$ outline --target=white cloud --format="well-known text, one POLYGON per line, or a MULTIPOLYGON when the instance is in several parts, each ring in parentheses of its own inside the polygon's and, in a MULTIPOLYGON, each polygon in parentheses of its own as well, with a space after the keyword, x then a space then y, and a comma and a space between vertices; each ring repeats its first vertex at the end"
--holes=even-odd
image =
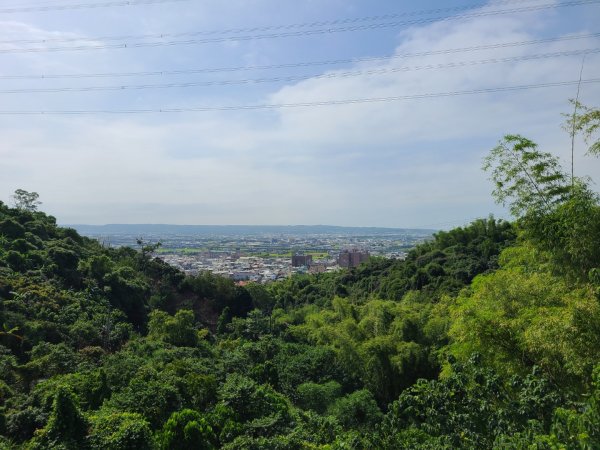
MULTIPOLYGON (((522 133, 564 158, 568 156, 568 136, 560 130, 561 112, 569 109, 567 99, 575 94, 575 86, 403 101, 262 111, 123 117, 55 117, 11 118, 3 128, 0 149, 0 190, 4 199, 17 187, 39 191, 47 208, 63 222, 276 223, 319 223, 392 226, 426 225, 501 212, 489 197, 490 185, 480 167, 481 159, 505 132, 522 133)), ((263 98, 263 103, 294 103, 359 98, 391 97, 421 93, 445 92, 571 80, 577 78, 581 57, 564 57, 524 62, 473 65, 460 68, 410 71, 368 76, 307 80, 278 88, 263 98)), ((411 28, 399 33, 396 55, 493 43, 523 41, 558 33, 543 27, 549 20, 547 11, 522 15, 485 17, 464 21, 450 21, 411 28)), ((384 62, 358 63, 337 72, 479 60, 599 46, 599 38, 414 58, 395 58, 384 62)), ((575 166, 598 179, 599 161, 578 156, 575 166)), ((169 98, 171 104, 203 105, 207 98, 190 93, 188 97, 169 98)), ((255 47, 239 45, 241 54, 251 61, 266 60, 255 47)), ((582 85, 582 101, 600 98, 598 85, 582 85)), ((107 97, 84 97, 99 101, 98 107, 121 109, 123 98, 118 104, 107 97)), ((586 61, 586 73, 595 74, 600 67, 600 57, 591 54, 586 61)), ((57 110, 75 101, 45 97, 57 110)), ((34 64, 50 64, 50 56, 34 64)))

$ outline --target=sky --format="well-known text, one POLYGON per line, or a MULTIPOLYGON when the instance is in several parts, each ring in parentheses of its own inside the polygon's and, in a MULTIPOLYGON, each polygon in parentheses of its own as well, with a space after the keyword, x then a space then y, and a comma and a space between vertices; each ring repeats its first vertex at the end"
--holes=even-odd
MULTIPOLYGON (((1 0, 0 11, 0 199, 7 204, 16 188, 39 192, 42 208, 64 224, 142 223, 201 224, 322 224, 354 226, 449 228, 490 214, 508 219, 506 210, 492 201, 492 184, 481 168, 483 159, 505 134, 522 134, 570 166, 570 135, 561 128, 575 96, 584 54, 580 100, 590 106, 600 107, 600 83, 584 81, 600 79, 600 1, 549 0, 443 1, 331 0, 154 0, 126 6, 119 0, 1 0), (489 90, 542 84, 552 86, 496 91, 489 90)), ((600 159, 585 155, 585 142, 576 140, 575 174, 600 182, 600 159)))

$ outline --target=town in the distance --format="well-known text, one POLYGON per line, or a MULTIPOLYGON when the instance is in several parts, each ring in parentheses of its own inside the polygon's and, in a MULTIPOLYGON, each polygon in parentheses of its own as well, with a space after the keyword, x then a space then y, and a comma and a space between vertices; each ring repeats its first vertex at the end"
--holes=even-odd
POLYGON ((195 274, 206 271, 228 277, 239 283, 251 282, 266 283, 287 277, 295 273, 319 273, 335 271, 344 268, 356 267, 371 256, 403 259, 408 251, 417 244, 431 237, 436 230, 364 227, 310 226, 251 226, 135 225, 70 225, 82 234, 96 239, 108 246, 128 246, 161 244, 154 250, 157 257, 189 274, 195 274))

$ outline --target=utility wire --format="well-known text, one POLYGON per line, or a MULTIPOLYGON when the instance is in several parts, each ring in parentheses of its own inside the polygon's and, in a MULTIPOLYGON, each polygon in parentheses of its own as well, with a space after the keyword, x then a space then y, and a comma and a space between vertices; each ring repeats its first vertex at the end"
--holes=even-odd
MULTIPOLYGON (((277 109, 327 106, 372 103, 378 103, 437 98, 500 92, 519 91, 542 88, 576 85, 579 80, 499 87, 468 90, 445 92, 415 94, 399 96, 318 101, 313 102, 245 105, 223 106, 211 106, 153 109, 129 109, 81 110, 8 110, 0 111, 0 115, 83 115, 106 114, 139 114, 162 113, 200 112, 223 111, 269 110, 277 109)), ((581 80, 582 84, 600 83, 600 78, 581 80)))
MULTIPOLYGON (((61 0, 34 0, 30 1, 24 0, 3 0, 3 8, 8 8, 27 7, 55 5, 58 3, 61 3, 61 0)), ((75 0, 68 0, 73 1, 75 0)))
MULTIPOLYGON (((1 44, 14 43, 31 44, 55 42, 96 41, 158 39, 187 37, 192 36, 204 36, 224 34, 256 33, 260 32, 277 31, 304 28, 310 28, 337 25, 344 25, 375 21, 381 21, 413 16, 449 13, 484 7, 489 3, 475 3, 468 5, 398 13, 393 13, 371 16, 365 16, 324 21, 316 21, 297 23, 223 29, 173 33, 161 33, 138 35, 117 35, 83 38, 63 38, 59 37, 33 40, 29 39, 7 40, 0 41, 1 44)), ((513 4, 529 3, 540 0, 500 0, 495 2, 494 6, 513 4)))
POLYGON ((600 33, 557 37, 535 40, 500 43, 431 51, 378 56, 303 62, 264 65, 210 68, 152 71, 128 72, 115 72, 72 74, 13 75, 0 75, 0 80, 21 79, 68 79, 91 78, 127 77, 140 76, 163 76, 193 74, 227 72, 292 68, 318 66, 375 61, 384 61, 393 59, 428 56, 449 54, 465 52, 540 44, 544 43, 600 37, 600 33))
MULTIPOLYGON (((182 45, 217 43, 233 41, 241 41, 271 39, 286 37, 298 37, 320 35, 335 33, 372 30, 445 21, 464 20, 474 18, 495 16, 505 14, 528 12, 559 8, 595 4, 599 4, 600 0, 580 0, 570 2, 554 4, 547 4, 501 10, 485 11, 476 13, 442 17, 419 19, 408 21, 399 21, 337 27, 276 33, 231 36, 211 38, 168 41, 127 43, 94 45, 49 47, 32 47, 0 49, 0 54, 17 53, 36 53, 43 52, 76 51, 142 48, 182 45)), ((191 32, 195 34, 204 32, 191 32)))
POLYGON ((222 86, 279 82, 301 81, 311 79, 332 79, 389 74, 403 72, 421 70, 441 69, 510 62, 538 60, 542 59, 596 53, 600 53, 600 48, 547 53, 512 57, 483 59, 485 60, 464 61, 416 66, 410 66, 339 72, 311 75, 296 75, 267 78, 231 80, 214 80, 193 82, 158 84, 130 85, 102 86, 67 87, 45 88, 28 88, 0 90, 0 94, 47 93, 114 91, 152 89, 180 88, 222 86))
POLYGON ((190 0, 117 0, 113 1, 90 3, 67 4, 59 5, 37 6, 5 8, 0 8, 0 14, 4 14, 30 12, 36 12, 57 11, 79 9, 87 9, 109 7, 130 6, 147 5, 167 3, 180 2, 190 0))
POLYGON ((71 3, 75 2, 77 0, 3 0, 3 8, 9 8, 26 7, 56 5, 58 4, 71 3))

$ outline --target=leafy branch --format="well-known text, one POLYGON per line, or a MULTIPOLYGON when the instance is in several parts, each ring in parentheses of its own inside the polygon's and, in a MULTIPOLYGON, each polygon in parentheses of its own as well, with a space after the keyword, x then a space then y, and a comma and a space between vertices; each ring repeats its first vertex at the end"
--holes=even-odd
POLYGON ((539 151, 535 143, 519 135, 506 135, 484 160, 483 169, 491 173, 491 179, 494 183, 495 187, 492 194, 498 203, 509 206, 511 214, 518 217, 531 212, 548 212, 554 205, 563 201, 570 190, 566 182, 567 178, 563 172, 557 159, 549 153, 539 151))

